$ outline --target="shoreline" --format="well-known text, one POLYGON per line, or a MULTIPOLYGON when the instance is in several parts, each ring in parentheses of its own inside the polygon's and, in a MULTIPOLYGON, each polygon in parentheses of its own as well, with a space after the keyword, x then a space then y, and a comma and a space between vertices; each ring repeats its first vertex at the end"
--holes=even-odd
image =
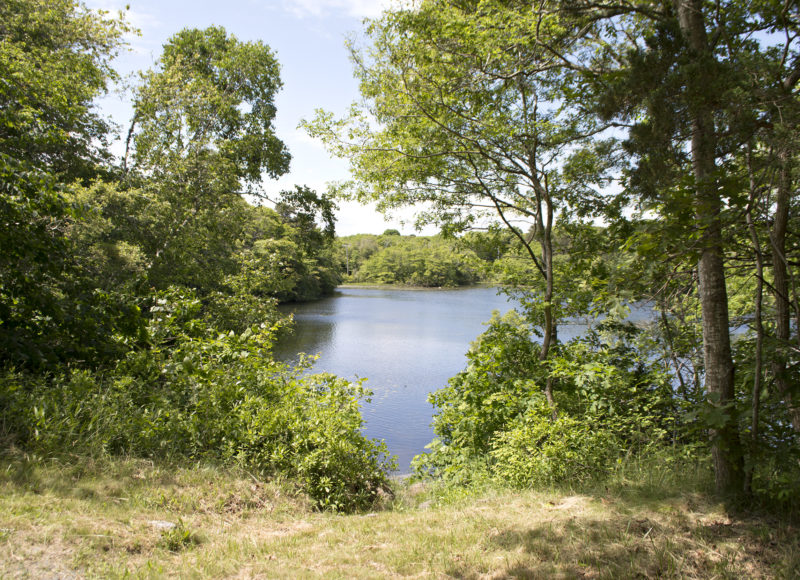
POLYGON ((341 289, 363 288, 370 289, 384 289, 407 290, 433 291, 436 290, 463 290, 481 288, 499 288, 498 284, 489 283, 485 283, 457 286, 421 286, 397 284, 361 283, 344 283, 336 286, 336 290, 341 289))

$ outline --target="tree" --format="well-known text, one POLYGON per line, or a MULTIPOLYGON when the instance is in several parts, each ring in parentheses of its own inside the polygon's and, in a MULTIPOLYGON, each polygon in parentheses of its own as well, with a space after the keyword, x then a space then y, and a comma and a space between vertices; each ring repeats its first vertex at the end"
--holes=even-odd
POLYGON ((93 100, 107 90, 108 84, 118 78, 110 63, 122 45, 122 35, 130 30, 122 18, 108 18, 105 14, 91 11, 81 4, 68 0, 39 1, 35 0, 9 0, 0 6, 0 62, 3 78, 0 88, 0 147, 6 163, 16 163, 28 169, 35 169, 58 177, 64 181, 95 176, 109 158, 105 146, 109 125, 94 108, 93 100))
MULTIPOLYGON (((134 117, 129 134, 135 141, 135 161, 138 168, 166 173, 175 173, 192 169, 186 165, 201 160, 212 163, 206 174, 222 173, 225 178, 235 177, 244 188, 259 184, 265 172, 274 179, 287 171, 290 157, 283 143, 276 137, 272 123, 276 112, 274 98, 281 85, 278 63, 269 47, 261 42, 242 42, 221 27, 210 27, 204 30, 186 29, 169 38, 157 67, 143 75, 144 84, 137 90, 134 117)), ((246 189, 248 193, 258 193, 259 189, 246 189)))
POLYGON ((133 146, 132 165, 129 151, 124 163, 129 183, 140 187, 169 205, 165 218, 167 234, 151 252, 151 280, 160 287, 172 282, 196 286, 218 284, 226 269, 215 269, 212 262, 193 265, 183 258, 186 250, 199 243, 218 256, 230 255, 242 222, 236 218, 243 194, 262 195, 259 187, 263 174, 275 178, 288 171, 290 156, 285 146, 274 133, 275 95, 281 86, 278 63, 270 49, 261 42, 241 42, 220 27, 211 27, 204 30, 186 29, 176 34, 166 43, 157 68, 146 73, 135 95, 134 116, 128 136, 128 145, 133 146))
POLYGON ((287 224, 291 225, 298 230, 298 243, 303 245, 306 252, 313 253, 325 245, 330 245, 335 237, 335 216, 334 211, 339 208, 328 195, 319 195, 313 190, 305 186, 295 186, 295 190, 285 190, 280 192, 278 202, 274 208, 287 224), (322 229, 317 228, 317 217, 322 221, 322 229))
POLYGON ((564 4, 565 11, 582 15, 596 24, 592 34, 605 57, 591 71, 577 54, 566 55, 574 68, 584 70, 597 111, 605 118, 615 118, 629 127, 626 150, 633 155, 628 191, 644 210, 656 213, 663 232, 684 250, 675 255, 692 256, 697 273, 703 341, 703 376, 711 412, 712 451, 718 491, 733 494, 741 492, 744 471, 738 423, 726 280, 735 237, 751 237, 742 227, 748 205, 747 172, 742 161, 760 126, 776 126, 771 109, 785 109, 788 94, 800 77, 800 63, 796 42, 796 7, 768 2, 749 5, 733 2, 711 4, 693 0, 669 2, 584 2, 580 0, 564 4), (774 48, 769 46, 775 39, 758 40, 780 31, 786 33, 774 48))
MULTIPOLYGON (((691 246, 696 255, 702 318, 705 385, 710 399, 720 412, 712 433, 717 488, 721 491, 734 492, 740 490, 743 474, 742 453, 734 407, 734 369, 730 343, 728 301, 724 260, 721 182, 716 163, 719 146, 717 121, 714 117, 714 108, 719 105, 720 94, 730 94, 728 67, 717 59, 707 37, 706 20, 701 3, 694 0, 681 0, 673 5, 655 5, 659 19, 653 23, 657 29, 651 37, 655 46, 638 52, 630 69, 636 82, 637 66, 656 59, 661 61, 658 69, 664 76, 661 80, 669 88, 652 99, 644 98, 641 103, 648 116, 644 122, 633 128, 631 143, 646 167, 649 155, 653 154, 671 170, 666 175, 685 180, 686 185, 678 186, 678 192, 695 212, 690 222, 696 227, 691 246), (670 160, 664 154, 652 151, 652 145, 660 139, 676 157, 670 160), (686 143, 690 152, 688 157, 679 150, 686 143), (666 124, 666 132, 657 125, 661 117, 666 124), (641 136, 656 137, 647 143, 641 136), (715 90, 709 90, 709 82, 715 90)), ((668 192, 675 186, 662 177, 658 184, 668 192)), ((645 182, 644 186, 655 189, 654 184, 645 182)))
POLYGON ((109 82, 117 77, 109 64, 122 44, 122 34, 129 29, 121 18, 109 18, 70 0, 9 0, 0 4, 0 163, 0 354, 3 360, 26 365, 37 365, 58 358, 57 352, 79 350, 85 329, 82 322, 91 322, 96 312, 88 316, 75 299, 76 288, 69 286, 81 275, 73 263, 69 241, 64 237, 71 211, 62 196, 64 182, 88 179, 106 171, 107 152, 104 145, 109 125, 93 108, 93 100, 106 91, 109 82))
MULTIPOLYGON (((377 201, 381 210, 410 204, 426 208, 418 213, 417 224, 434 223, 451 233, 499 221, 513 233, 538 271, 539 281, 528 281, 540 298, 535 315, 543 334, 540 356, 544 361, 557 341, 557 320, 562 314, 563 297, 559 296, 554 273, 552 231, 557 216, 566 218, 580 206, 578 217, 586 217, 598 200, 597 187, 606 181, 609 165, 606 144, 596 141, 590 146, 588 136, 600 133, 604 128, 573 104, 570 72, 538 38, 544 34, 555 43, 574 42, 566 33, 580 24, 551 10, 540 10, 525 2, 429 0, 409 9, 399 9, 369 23, 366 31, 373 45, 361 51, 352 50, 365 107, 354 107, 348 119, 338 120, 321 111, 314 122, 306 125, 312 135, 320 137, 334 154, 350 159, 354 179, 348 195, 361 201, 377 201)), ((552 382, 542 386, 553 409, 552 382)))

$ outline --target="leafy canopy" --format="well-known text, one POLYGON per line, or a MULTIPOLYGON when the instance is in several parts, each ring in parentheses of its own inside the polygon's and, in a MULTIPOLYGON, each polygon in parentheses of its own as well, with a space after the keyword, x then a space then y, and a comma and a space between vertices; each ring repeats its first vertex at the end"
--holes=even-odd
POLYGON ((220 180, 232 191, 238 191, 236 181, 247 187, 247 193, 255 193, 264 173, 275 178, 288 171, 290 156, 283 142, 274 134, 275 96, 281 86, 279 65, 271 50, 263 42, 243 42, 220 27, 213 26, 203 30, 185 29, 169 39, 156 69, 145 73, 135 101, 135 161, 140 168, 160 174, 176 172, 202 172, 206 178, 220 180))

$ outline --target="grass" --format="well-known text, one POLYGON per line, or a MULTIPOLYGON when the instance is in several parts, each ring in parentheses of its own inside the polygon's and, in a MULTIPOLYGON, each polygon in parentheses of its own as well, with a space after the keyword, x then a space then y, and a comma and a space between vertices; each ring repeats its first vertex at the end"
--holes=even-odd
POLYGON ((586 578, 790 578, 800 577, 800 531, 792 521, 761 515, 731 517, 721 505, 697 490, 681 491, 662 474, 647 478, 631 470, 595 492, 486 490, 472 495, 413 484, 401 486, 391 506, 381 511, 345 516, 313 511, 309 502, 285 481, 262 482, 242 471, 203 466, 180 466, 136 460, 31 461, 19 458, 0 463, 0 577, 5 578, 586 578))

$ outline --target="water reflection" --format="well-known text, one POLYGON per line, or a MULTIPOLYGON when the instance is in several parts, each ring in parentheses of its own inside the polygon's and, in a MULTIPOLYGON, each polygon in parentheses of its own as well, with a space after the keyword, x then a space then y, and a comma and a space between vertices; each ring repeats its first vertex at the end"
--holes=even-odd
MULTIPOLYGON (((446 385, 447 380, 466 367, 465 355, 471 342, 484 330, 493 310, 508 312, 515 304, 492 288, 473 288, 454 290, 412 290, 361 288, 342 288, 332 297, 311 303, 289 306, 286 310, 295 314, 295 332, 275 346, 278 360, 296 361, 300 352, 320 355, 312 372, 330 372, 348 379, 368 378, 367 385, 374 393, 372 402, 361 408, 366 422, 365 433, 368 437, 386 440, 390 452, 397 455, 400 472, 407 472, 412 457, 422 452, 434 435, 430 426, 433 409, 426 399, 428 393, 446 385)), ((582 334, 587 328, 584 320, 559 325, 559 340, 567 341, 582 334)), ((633 306, 628 320, 639 322, 652 316, 648 306, 633 306)))
POLYGON ((363 407, 367 436, 386 440, 390 452, 397 455, 400 472, 407 472, 412 456, 422 452, 433 435, 430 425, 433 410, 426 398, 428 393, 444 386, 449 378, 464 368, 469 345, 484 329, 483 323, 489 319, 493 310, 508 311, 514 306, 492 288, 473 288, 457 290, 400 290, 357 288, 343 288, 332 297, 317 302, 291 306, 296 321, 294 334, 276 345, 276 356, 282 360, 296 360, 299 352, 321 355, 313 370, 317 372, 331 372, 351 380, 367 376, 367 386, 375 393, 371 402, 363 407))

